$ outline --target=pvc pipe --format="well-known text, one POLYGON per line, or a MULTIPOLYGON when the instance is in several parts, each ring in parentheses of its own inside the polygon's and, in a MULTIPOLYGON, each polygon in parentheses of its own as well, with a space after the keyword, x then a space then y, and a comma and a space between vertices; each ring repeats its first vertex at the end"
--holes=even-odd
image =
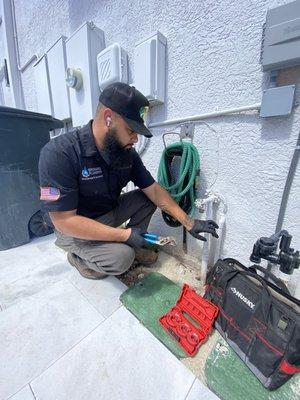
POLYGON ((225 213, 221 212, 220 211, 218 220, 217 222, 219 226, 218 233, 219 231, 219 239, 216 239, 215 248, 215 252, 213 256, 213 263, 215 264, 220 257, 221 243, 222 245, 223 240, 226 217, 225 213))
POLYGON ((239 107, 225 110, 211 112, 203 114, 182 118, 163 121, 149 124, 149 128, 153 128, 162 126, 178 124, 179 123, 195 121, 216 117, 222 116, 225 115, 237 113, 254 110, 260 110, 261 104, 262 103, 255 103, 255 104, 248 106, 239 107))
MULTIPOLYGON (((208 264, 210 248, 210 234, 206 233, 202 234, 207 240, 203 245, 202 253, 201 272, 201 280, 203 284, 205 283, 206 279, 208 264)), ((209 201, 206 202, 206 220, 211 219, 212 219, 212 206, 214 199, 215 198, 211 196, 209 201)))

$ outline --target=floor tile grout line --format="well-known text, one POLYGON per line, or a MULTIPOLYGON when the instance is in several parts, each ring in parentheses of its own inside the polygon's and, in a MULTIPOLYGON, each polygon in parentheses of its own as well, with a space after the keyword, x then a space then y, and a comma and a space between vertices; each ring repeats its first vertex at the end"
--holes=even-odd
POLYGON ((96 309, 101 316, 106 319, 111 317, 117 310, 123 306, 123 305, 120 301, 120 303, 116 309, 111 312, 108 316, 104 316, 89 300, 82 291, 78 288, 74 282, 72 282, 68 277, 67 279, 82 295, 94 309, 96 309))
POLYGON ((68 282, 76 289, 93 308, 93 309, 97 311, 97 313, 105 319, 108 317, 106 317, 93 305, 81 290, 68 278, 67 277, 68 282))
POLYGON ((92 333, 103 323, 106 321, 105 319, 102 321, 97 325, 87 334, 79 340, 79 341, 75 343, 67 350, 60 356, 54 361, 50 364, 49 363, 48 367, 43 370, 43 371, 33 378, 31 380, 28 384, 30 384, 31 385, 34 381, 35 380, 43 374, 57 362, 72 350, 78 345, 92 333))
MULTIPOLYGON (((79 344, 94 331, 104 322, 105 322, 105 319, 102 321, 97 325, 87 334, 77 342, 75 343, 66 351, 54 361, 46 368, 40 373, 34 377, 28 382, 18 390, 7 398, 7 400, 11 399, 14 396, 22 390, 28 385, 29 385, 31 390, 33 391, 32 387, 31 386, 32 382, 35 380, 50 368, 58 361, 63 357, 70 351, 79 344)), ((37 398, 34 395, 35 399, 37 398)))
POLYGON ((36 400, 36 397, 30 383, 29 382, 29 387, 35 400, 36 400))
POLYGON ((10 397, 6 398, 6 400, 9 400, 23 390, 24 390, 28 385, 33 394, 35 400, 36 400, 36 398, 30 385, 30 383, 25 383, 27 384, 23 384, 25 385, 23 386, 14 393, 8 396, 10 397))
POLYGON ((197 377, 196 376, 192 383, 190 388, 187 393, 184 399, 184 400, 188 400, 187 399, 191 391, 193 386, 196 381, 197 377))

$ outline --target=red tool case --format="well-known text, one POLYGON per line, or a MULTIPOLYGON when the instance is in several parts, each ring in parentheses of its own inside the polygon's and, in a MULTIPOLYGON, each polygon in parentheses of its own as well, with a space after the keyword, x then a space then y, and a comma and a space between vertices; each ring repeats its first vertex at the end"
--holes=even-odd
POLYGON ((175 306, 166 314, 159 319, 160 322, 166 331, 174 337, 183 349, 191 356, 195 355, 202 343, 206 341, 210 332, 211 332, 213 323, 218 313, 218 307, 209 301, 204 299, 186 284, 183 287, 182 292, 175 306))

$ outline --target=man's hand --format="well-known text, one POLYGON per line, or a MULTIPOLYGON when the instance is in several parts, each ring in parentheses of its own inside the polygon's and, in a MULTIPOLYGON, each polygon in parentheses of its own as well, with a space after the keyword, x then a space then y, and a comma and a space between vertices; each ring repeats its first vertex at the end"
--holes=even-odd
POLYGON ((217 233, 216 232, 216 228, 217 230, 218 226, 214 221, 210 220, 204 221, 196 219, 195 218, 193 227, 189 230, 188 231, 191 235, 197 239, 204 241, 208 240, 207 239, 199 234, 200 232, 204 232, 212 234, 213 236, 217 238, 219 237, 217 233))
POLYGON ((134 248, 139 248, 145 245, 147 245, 147 243, 143 236, 141 235, 144 233, 141 228, 137 228, 131 227, 133 228, 130 228, 131 233, 127 240, 122 243, 124 243, 134 248))

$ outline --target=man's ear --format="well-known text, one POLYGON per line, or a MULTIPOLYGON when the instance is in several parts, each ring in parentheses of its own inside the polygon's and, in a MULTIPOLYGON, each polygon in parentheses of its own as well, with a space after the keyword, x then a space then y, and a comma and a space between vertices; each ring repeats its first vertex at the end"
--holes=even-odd
POLYGON ((105 125, 108 127, 111 125, 112 121, 112 111, 108 108, 104 110, 103 116, 105 125))

